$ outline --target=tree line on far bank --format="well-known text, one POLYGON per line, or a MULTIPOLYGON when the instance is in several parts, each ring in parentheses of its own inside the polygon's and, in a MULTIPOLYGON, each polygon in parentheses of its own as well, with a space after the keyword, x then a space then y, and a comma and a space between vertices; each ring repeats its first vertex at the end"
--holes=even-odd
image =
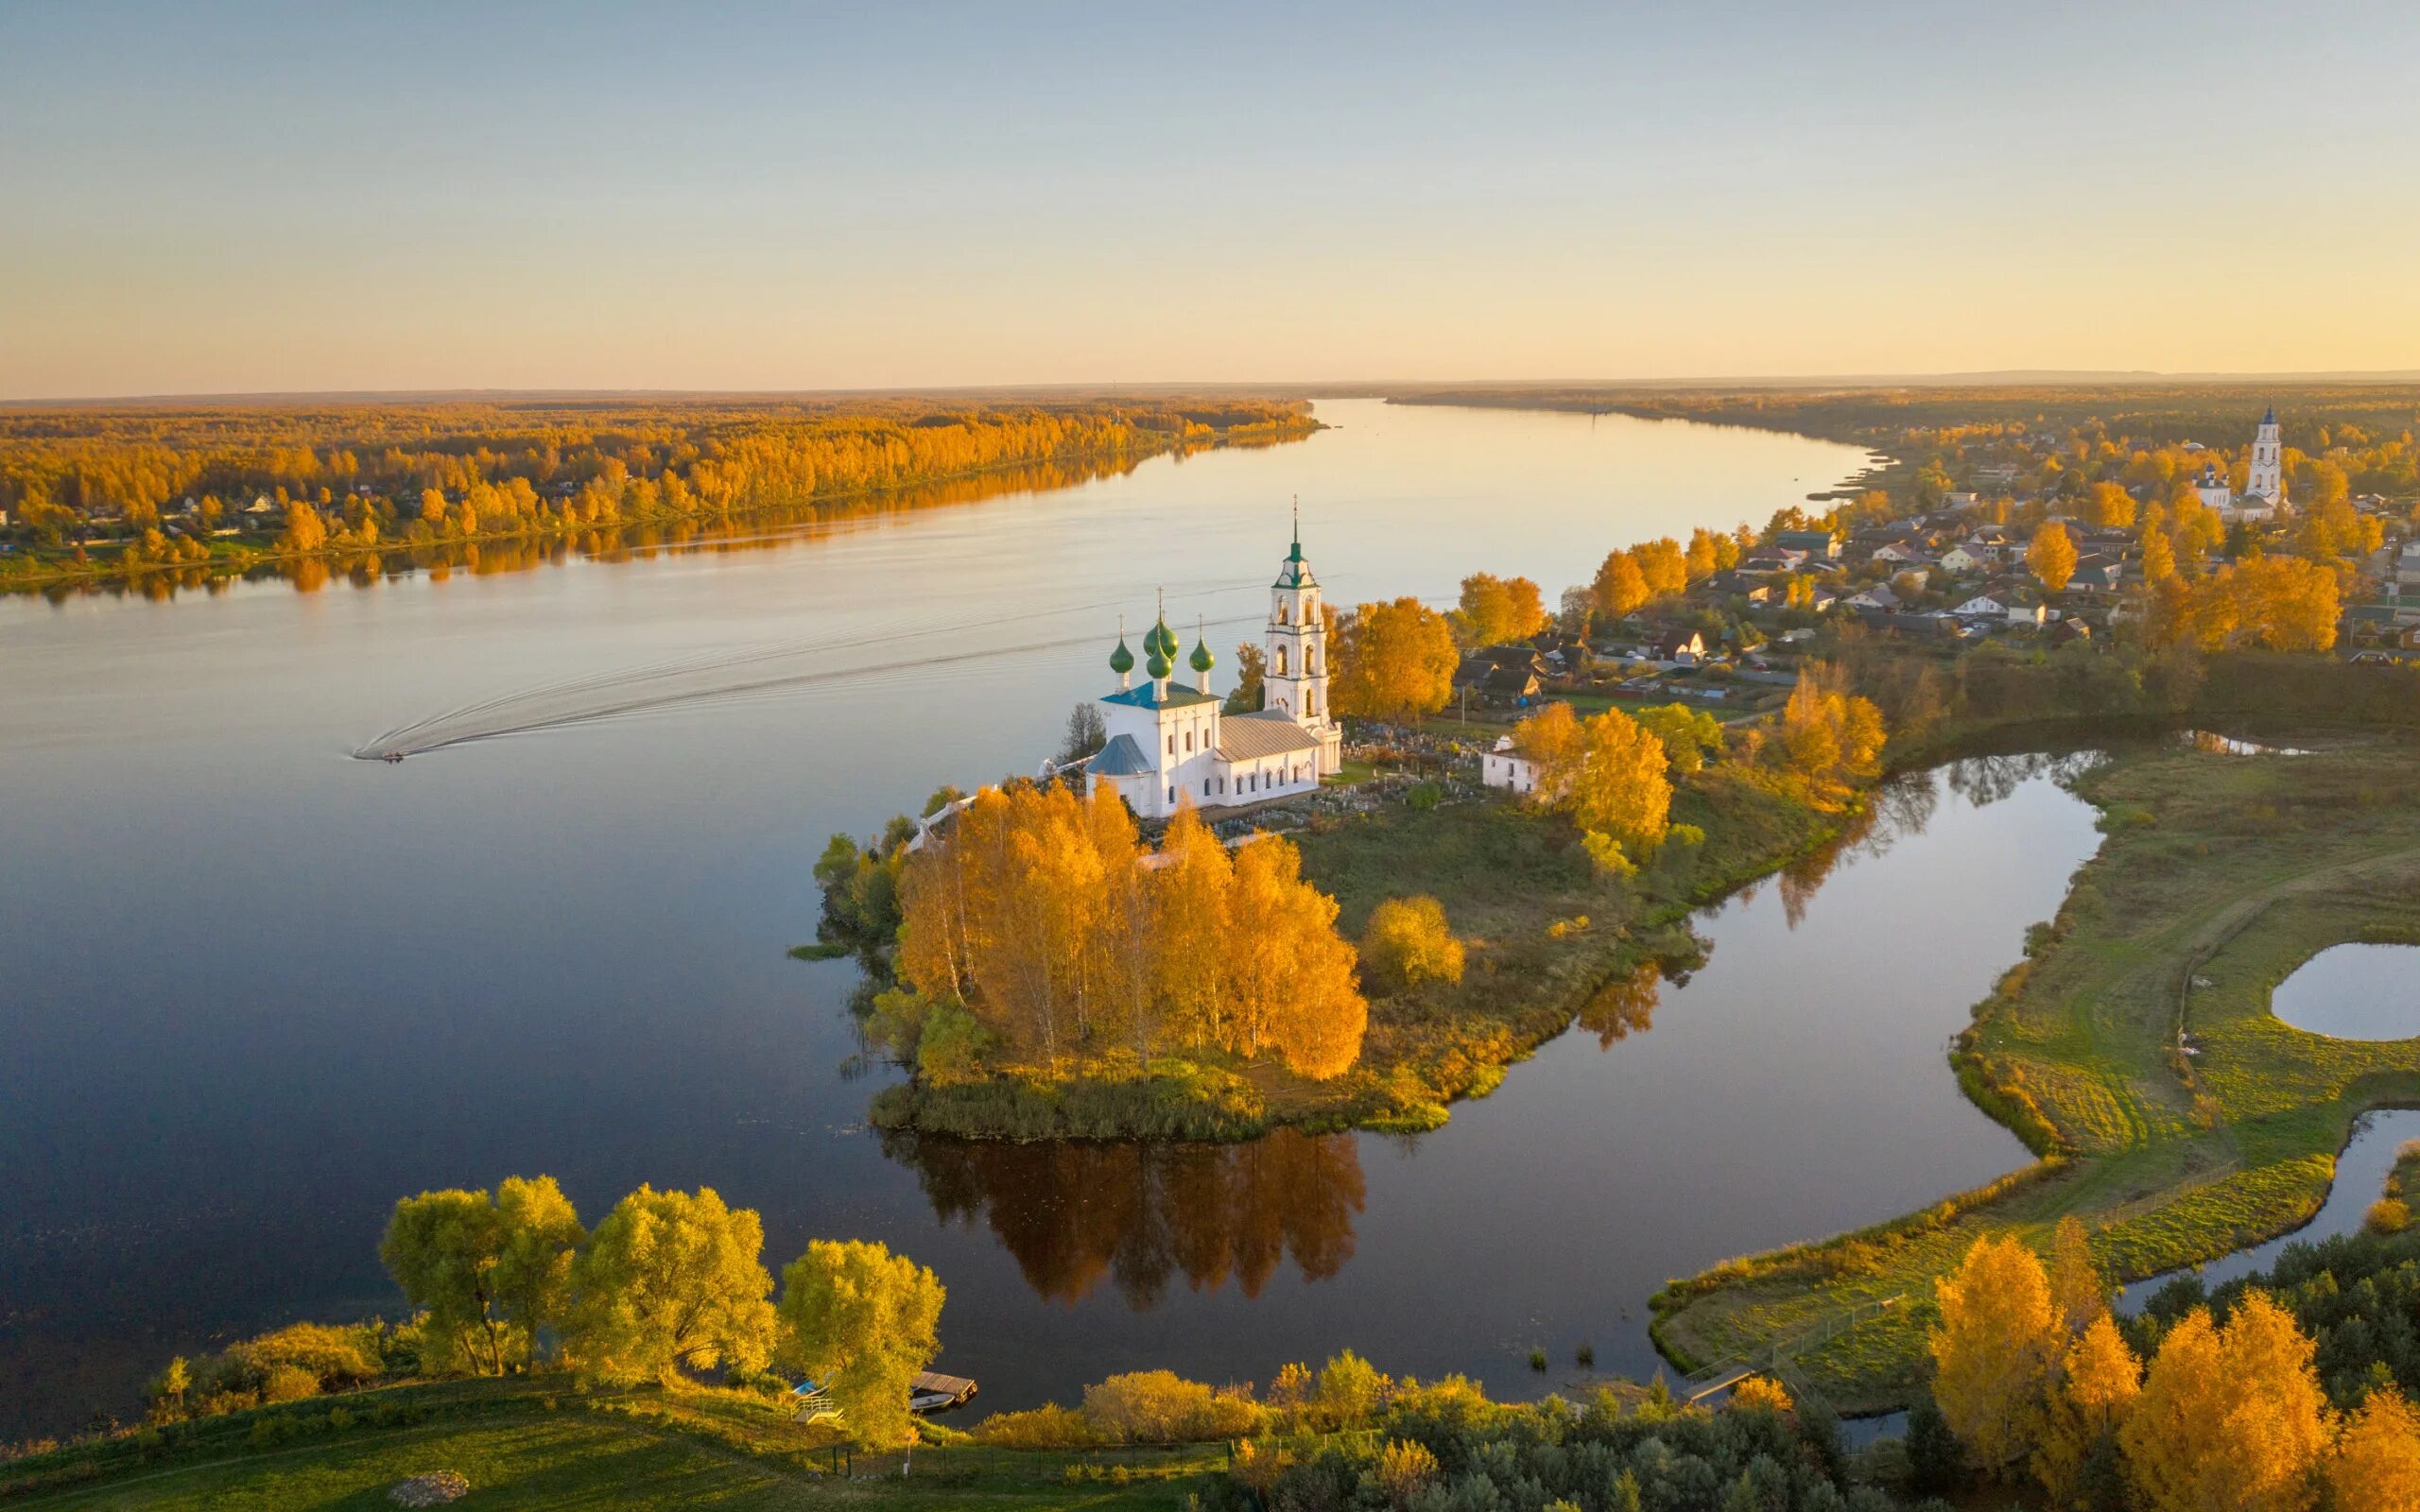
POLYGON ((398 1327, 294 1325, 197 1361, 176 1358, 152 1386, 154 1418, 166 1420, 293 1400, 392 1376, 496 1376, 535 1368, 565 1369, 597 1383, 671 1382, 719 1367, 733 1383, 757 1383, 774 1366, 819 1383, 858 1442, 880 1447, 911 1437, 910 1384, 939 1350, 938 1322, 946 1293, 932 1272, 873 1242, 816 1240, 783 1270, 778 1298, 762 1259, 763 1227, 755 1211, 730 1208, 711 1187, 689 1193, 640 1187, 588 1230, 551 1177, 509 1177, 493 1191, 437 1190, 398 1201, 380 1245, 380 1258, 413 1311, 398 1327))

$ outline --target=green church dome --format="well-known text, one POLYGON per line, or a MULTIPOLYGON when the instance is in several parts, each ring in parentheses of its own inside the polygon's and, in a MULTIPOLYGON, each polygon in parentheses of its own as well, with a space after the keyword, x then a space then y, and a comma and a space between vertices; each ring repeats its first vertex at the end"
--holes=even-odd
POLYGON ((1136 662, 1122 635, 1110 659, 1110 668, 1116 674, 1123 676, 1131 672, 1136 662))
POLYGON ((1172 660, 1179 650, 1178 641, 1162 617, 1147 634, 1145 648, 1147 653, 1172 660))
POLYGON ((1160 679, 1167 678, 1171 671, 1171 663, 1167 658, 1157 649, 1153 647, 1146 664, 1149 675, 1152 679, 1160 679))
POLYGON ((1208 649, 1205 642, 1198 640, 1197 644, 1191 655, 1189 664, 1196 673, 1207 675, 1215 664, 1215 657, 1208 649))

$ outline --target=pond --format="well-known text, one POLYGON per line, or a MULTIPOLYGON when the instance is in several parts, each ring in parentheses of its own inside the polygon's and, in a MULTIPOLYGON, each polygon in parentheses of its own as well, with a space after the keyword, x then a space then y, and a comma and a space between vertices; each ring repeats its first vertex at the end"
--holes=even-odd
POLYGON ((1608 1003, 1430 1137, 1282 1136, 1247 1147, 949 1148, 877 1137, 863 1117, 890 1070, 866 1060, 845 1007, 853 967, 786 959, 817 913, 810 862, 836 829, 865 834, 938 785, 1031 770, 1078 698, 1099 692, 1118 614, 1145 624, 1156 591, 1232 647, 1284 551, 1288 497, 1302 494, 1305 550, 1335 598, 1452 594, 1467 572, 1527 573, 1555 594, 1615 544, 1766 515, 1858 471, 1858 450, 1748 429, 1330 401, 1319 412, 1340 427, 1292 445, 1163 459, 1052 493, 784 528, 643 559, 555 558, 531 570, 231 587, 169 602, 102 595, 0 602, 10 694, 0 735, 0 916, 11 923, 0 1134, 0 1440, 79 1426, 95 1405, 130 1416, 139 1383, 170 1355, 289 1320, 394 1312, 374 1243, 396 1195, 550 1172, 593 1221, 632 1186, 710 1186, 764 1214, 774 1266, 820 1235, 878 1238, 937 1269, 949 1290, 942 1367, 980 1380, 986 1406, 1020 1406, 1145 1365, 1245 1379, 1349 1345, 1399 1371, 1469 1370, 1506 1393, 1557 1385, 1584 1341, 1603 1370, 1651 1370, 1643 1301, 1665 1280, 1731 1254, 1887 1217, 2022 1163, 2018 1143, 1960 1099, 1942 1049, 2095 844, 2090 814, 2041 762, 1973 763, 1894 787, 1872 833, 1711 912, 1712 958, 1686 986, 1608 1003), (629 683, 630 670, 778 653, 784 677, 663 702, 592 698, 583 720, 373 764, 348 755, 382 733, 485 700, 629 683))
POLYGON ((2363 942, 2341 944, 2320 951, 2278 986, 2272 998, 2272 1012, 2285 1023, 2317 1034, 2346 1040, 2389 1040, 2420 1037, 2420 946, 2363 942))

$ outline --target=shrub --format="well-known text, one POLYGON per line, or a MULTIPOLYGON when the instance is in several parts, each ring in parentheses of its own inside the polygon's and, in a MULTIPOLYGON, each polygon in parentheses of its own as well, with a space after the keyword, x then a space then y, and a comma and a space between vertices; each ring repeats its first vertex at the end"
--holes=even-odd
POLYGON ((1437 1477, 1441 1466, 1434 1452, 1417 1441, 1389 1440, 1381 1450, 1373 1466, 1371 1473, 1393 1507, 1407 1507, 1414 1495, 1437 1477))
POLYGON ((2409 1205, 2403 1200, 2390 1197, 2381 1199, 2367 1210, 2363 1226, 2372 1231, 2382 1234, 2399 1233, 2410 1226, 2411 1214, 2409 1205))
POLYGON ((1165 1369, 1113 1376, 1086 1389, 1082 1415, 1099 1439, 1126 1443, 1169 1443, 1246 1436, 1262 1427, 1267 1411, 1242 1394, 1219 1392, 1204 1383, 1187 1381, 1165 1369))
POLYGON ((303 1400, 317 1395, 320 1390, 320 1380, 309 1371, 297 1366, 281 1364, 272 1367, 266 1373, 261 1389, 262 1401, 273 1403, 303 1400))
POLYGON ((1098 1435, 1084 1413, 1051 1403, 1031 1410, 995 1414, 977 1424, 971 1434, 977 1443, 998 1448, 1027 1450, 1063 1450, 1087 1448, 1098 1443, 1098 1435))
POLYGON ((308 1373, 316 1389, 358 1385, 379 1378, 385 1371, 375 1325, 342 1327, 300 1322, 233 1346, 225 1351, 226 1357, 259 1374, 265 1382, 283 1366, 308 1373))
POLYGON ((1374 909, 1366 927, 1361 947, 1362 973, 1373 989, 1383 992, 1404 989, 1426 981, 1460 982, 1465 966, 1465 948, 1450 932, 1443 905, 1432 896, 1385 900, 1374 909))
POLYGON ((1374 1418, 1385 1408, 1394 1393, 1394 1382, 1348 1349, 1330 1359, 1318 1373, 1314 1403, 1321 1416, 1336 1428, 1357 1426, 1374 1418))

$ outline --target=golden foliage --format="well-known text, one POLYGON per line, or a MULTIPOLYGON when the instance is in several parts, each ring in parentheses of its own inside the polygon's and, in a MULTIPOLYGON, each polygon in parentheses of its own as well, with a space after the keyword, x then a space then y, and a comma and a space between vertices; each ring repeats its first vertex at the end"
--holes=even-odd
POLYGON ((1947 1422, 1977 1463, 1995 1472, 2032 1449, 2041 1432, 2044 1396, 2064 1351, 2065 1330, 2052 1306, 2048 1280, 2040 1261, 2018 1239, 2006 1237, 1979 1240, 1956 1272, 1935 1283, 1942 1322, 1928 1333, 1927 1346, 1936 1369, 1933 1394, 1947 1422))
POLYGON ((1459 606, 1452 618, 1461 644, 1475 646, 1495 644, 1530 638, 1545 628, 1550 619, 1537 583, 1526 577, 1502 578, 1481 572, 1462 579, 1459 606))
POLYGON ((2066 1353, 2060 1382, 2048 1392, 2042 1437, 2031 1466, 2053 1505, 2067 1505, 2079 1488, 2087 1461, 2100 1447, 2112 1439, 2130 1413, 2140 1390, 2140 1366, 2105 1309, 2093 1318, 2066 1353))
POLYGON ((1769 1376, 1755 1375, 1741 1381, 1734 1387, 1729 1405, 1734 1409, 1765 1410, 1787 1414, 1794 1411, 1794 1404, 1788 1391, 1779 1382, 1769 1376))
POLYGON ((2153 637, 2170 642, 2189 636, 2203 650, 2214 651, 2251 645, 2289 651, 2325 651, 2335 644, 2340 612, 2340 584, 2337 573, 2327 566, 2289 557, 2251 556, 2198 579, 2181 593, 2163 583, 2152 614, 2153 637))
POLYGON ((1121 801, 1106 788, 1080 801, 1063 786, 984 789, 940 837, 912 855, 901 875, 899 974, 925 999, 963 1004, 987 1034, 1017 1060, 1043 1065, 1123 1044, 1142 1057, 1179 1047, 1279 1057, 1299 1074, 1325 1080, 1356 1061, 1367 1022, 1352 946, 1335 932, 1336 902, 1301 879, 1299 851, 1286 839, 1266 836, 1231 854, 1187 808, 1172 821, 1153 865, 1121 801))
POLYGON ((1805 663, 1781 717, 1780 737, 1774 748, 1788 766, 1834 795, 1844 793, 1851 784, 1877 775, 1888 735, 1878 708, 1868 699, 1845 693, 1845 679, 1838 665, 1811 662, 1805 663))
POLYGON ((1331 704, 1336 713, 1396 722, 1436 712, 1451 700, 1453 677, 1461 660, 1448 619, 1409 595, 1383 604, 1362 604, 1337 624, 1337 646, 1331 672, 1331 704))
POLYGON ((1434 1452, 1418 1441, 1389 1439, 1379 1452, 1372 1468, 1372 1475, 1386 1493, 1390 1506, 1399 1509, 1409 1506, 1413 1497, 1438 1476, 1441 1466, 1434 1452))
POLYGON ((2302 1512, 2313 1503, 2312 1471, 2326 1442, 2326 1407, 2312 1364, 2315 1347, 2288 1314, 2263 1294, 2249 1293, 2223 1332, 2213 1325, 2206 1310, 2196 1309, 2170 1330, 2149 1368, 2135 1408, 2118 1431, 2130 1485, 2147 1512, 2302 1512))
POLYGON ((1669 762, 1664 742, 1623 711, 1611 709, 1582 721, 1565 703, 1551 704, 1521 725, 1515 735, 1522 752, 1539 770, 1533 800, 1568 814, 1583 834, 1592 837, 1590 849, 1601 864, 1617 870, 1653 850, 1667 833, 1672 788, 1667 771, 1669 762))
POLYGON ((2332 1512, 2410 1512, 2420 1507, 2420 1416, 2395 1389, 2382 1386, 2373 1388, 2360 1406, 2348 1417, 2323 1470, 2332 1512))
POLYGON ((2081 1221, 2072 1214, 2063 1217, 2055 1228, 2048 1276, 2052 1303, 2069 1335, 2081 1335, 2093 1321, 2108 1314, 2110 1289, 2091 1257, 2086 1232, 2081 1221))
POLYGON ((1363 975, 1382 990, 1399 990, 1426 981, 1461 982, 1465 967, 1465 946, 1452 935, 1443 904, 1432 896, 1387 899, 1374 908, 1365 928, 1360 949, 1363 975))
POLYGON ((2072 537, 2061 522, 2054 520, 2045 523, 2037 529, 2029 545, 2026 556, 2028 567, 2047 590, 2056 592, 2065 589, 2074 574, 2079 555, 2072 537))
POLYGON ((1616 550, 1604 558, 1591 585, 1591 597, 1597 611, 1610 619, 1618 619, 1631 614, 1647 602, 1651 594, 1647 580, 1634 556, 1629 551, 1616 550))

